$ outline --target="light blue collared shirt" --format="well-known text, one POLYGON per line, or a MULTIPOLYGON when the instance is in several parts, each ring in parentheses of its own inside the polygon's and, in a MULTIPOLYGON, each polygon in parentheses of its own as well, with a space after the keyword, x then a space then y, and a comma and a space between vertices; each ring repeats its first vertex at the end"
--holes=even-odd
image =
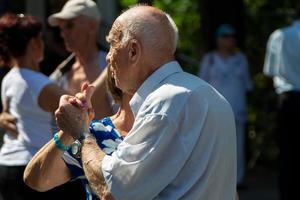
POLYGON ((274 31, 270 36, 268 41, 264 66, 264 73, 269 76, 273 77, 274 86, 278 94, 289 91, 300 91, 300 28, 300 20, 296 20, 292 25, 285 28, 274 31))
POLYGON ((218 200, 234 200, 236 191, 236 144, 234 118, 232 110, 228 102, 212 87, 197 77, 184 72, 175 60, 160 67, 142 84, 129 103, 135 116, 133 128, 120 144, 115 152, 110 156, 105 156, 102 162, 102 170, 105 180, 112 195, 117 200, 148 200, 152 199, 159 200, 193 199, 218 200))

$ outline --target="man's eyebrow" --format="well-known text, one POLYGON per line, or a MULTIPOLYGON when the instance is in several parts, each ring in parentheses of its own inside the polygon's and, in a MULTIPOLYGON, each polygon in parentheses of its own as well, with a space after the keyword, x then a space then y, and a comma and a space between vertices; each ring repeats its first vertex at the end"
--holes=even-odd
POLYGON ((112 41, 112 39, 110 35, 107 35, 106 37, 106 41, 110 44, 112 41))

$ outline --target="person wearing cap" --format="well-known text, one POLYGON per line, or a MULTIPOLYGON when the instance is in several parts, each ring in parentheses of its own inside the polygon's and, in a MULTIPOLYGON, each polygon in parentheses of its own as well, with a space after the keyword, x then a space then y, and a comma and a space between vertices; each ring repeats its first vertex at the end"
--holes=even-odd
MULTIPOLYGON (((98 85, 96 95, 94 96, 92 101, 94 106, 95 118, 101 119, 112 114, 112 109, 109 97, 106 92, 105 84, 101 83, 96 83, 98 76, 101 79, 100 75, 104 70, 107 64, 106 59, 107 52, 100 50, 98 40, 101 16, 97 4, 91 0, 68 0, 65 4, 60 12, 52 14, 48 18, 48 22, 50 26, 59 26, 61 33, 61 37, 63 38, 65 47, 67 51, 71 52, 71 55, 64 61, 57 68, 49 77, 56 82, 60 86, 73 95, 80 91, 81 85, 85 82, 94 83, 98 85)), ((81 198, 85 195, 79 180, 75 180, 66 184, 68 188, 60 187, 67 190, 63 194, 66 198, 69 195, 77 196, 77 198, 81 198)))
POLYGON ((242 187, 244 179, 245 171, 245 127, 247 119, 247 92, 252 89, 252 82, 250 76, 248 64, 246 56, 237 49, 235 35, 236 33, 234 28, 228 24, 223 24, 216 30, 216 42, 217 48, 204 56, 200 64, 200 68, 198 76, 209 83, 219 91, 228 101, 232 107, 235 115, 237 142, 237 182, 238 188, 242 187))
MULTIPOLYGON (((81 85, 85 82, 93 83, 105 68, 107 64, 105 59, 107 54, 106 52, 99 49, 98 40, 99 27, 100 23, 100 14, 97 6, 95 2, 91 0, 68 0, 60 12, 53 14, 48 17, 48 23, 52 26, 58 26, 61 31, 61 35, 64 41, 66 50, 72 53, 50 76, 50 78, 57 82, 57 83, 71 94, 75 94, 80 91, 81 85)), ((112 109, 106 91, 105 87, 99 87, 97 94, 92 100, 94 107, 96 118, 101 119, 112 114, 112 109)))

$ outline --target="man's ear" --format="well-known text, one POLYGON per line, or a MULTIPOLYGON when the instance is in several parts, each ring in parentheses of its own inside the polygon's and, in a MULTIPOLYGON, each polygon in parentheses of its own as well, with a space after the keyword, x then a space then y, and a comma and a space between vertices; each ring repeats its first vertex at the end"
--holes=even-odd
POLYGON ((142 53, 142 50, 141 45, 139 41, 135 39, 132 39, 129 43, 129 50, 128 55, 129 53, 129 59, 131 63, 137 63, 139 60, 142 53))

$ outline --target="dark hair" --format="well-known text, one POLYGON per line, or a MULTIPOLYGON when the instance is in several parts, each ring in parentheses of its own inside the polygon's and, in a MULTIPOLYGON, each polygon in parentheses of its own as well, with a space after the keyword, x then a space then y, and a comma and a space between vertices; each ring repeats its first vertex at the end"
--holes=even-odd
POLYGON ((120 106, 121 102, 123 96, 123 92, 117 87, 115 83, 115 79, 113 78, 111 74, 110 65, 108 65, 107 68, 107 77, 106 81, 107 89, 112 96, 112 97, 114 101, 114 103, 119 104, 120 106))
POLYGON ((42 24, 35 18, 31 16, 26 16, 22 14, 17 15, 12 13, 7 13, 0 17, 0 64, 6 64, 10 65, 11 57, 18 57, 22 56, 26 53, 26 49, 30 39, 37 37, 42 30, 42 24))

